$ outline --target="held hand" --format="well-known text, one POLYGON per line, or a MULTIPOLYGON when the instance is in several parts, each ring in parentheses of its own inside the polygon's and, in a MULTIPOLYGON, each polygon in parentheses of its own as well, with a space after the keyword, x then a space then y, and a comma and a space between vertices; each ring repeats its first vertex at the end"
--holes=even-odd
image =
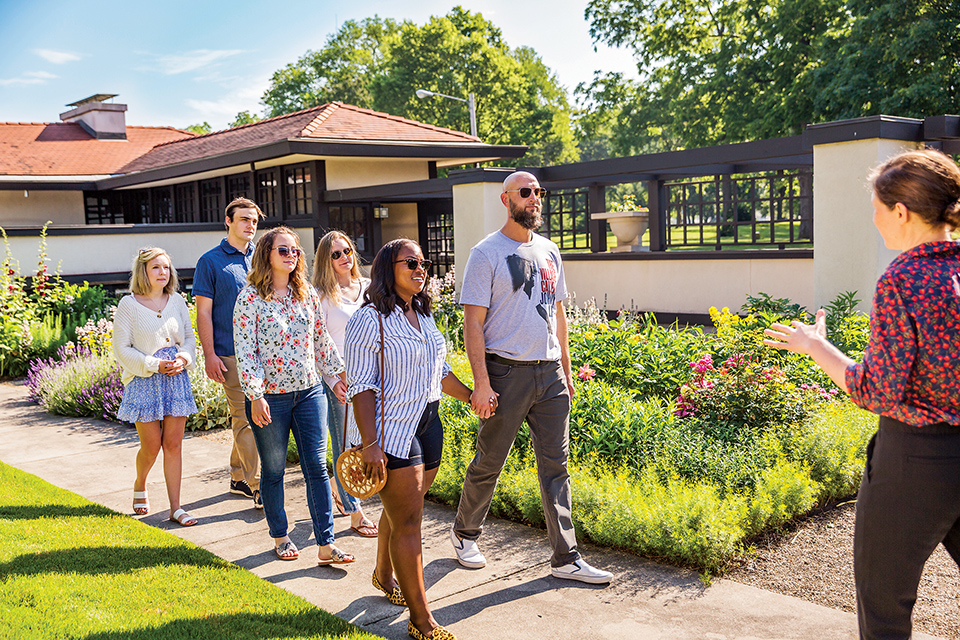
POLYGON ((161 360, 158 367, 158 372, 165 375, 172 376, 176 375, 182 371, 182 366, 179 360, 161 360))
POLYGON ((225 382, 225 378, 224 374, 227 370, 221 359, 211 352, 210 354, 204 353, 204 365, 206 374, 208 378, 216 382, 223 383, 225 382))
POLYGON ((774 324, 763 332, 766 337, 763 341, 765 345, 806 355, 810 354, 815 345, 826 341, 825 311, 821 309, 817 311, 815 324, 808 325, 798 321, 793 321, 790 326, 779 324, 774 324))
POLYGON ((347 386, 342 380, 338 380, 332 389, 338 401, 342 404, 346 404, 348 402, 346 400, 347 386))
POLYGON ((259 427, 263 427, 271 423, 270 407, 264 398, 262 397, 251 402, 251 415, 254 425, 259 427))
POLYGON ((364 473, 367 478, 378 484, 386 474, 386 458, 379 445, 380 444, 376 442, 362 451, 362 456, 364 473))
POLYGON ((572 377, 572 375, 565 374, 565 383, 568 390, 569 395, 571 399, 574 397, 576 392, 572 377))
POLYGON ((500 395, 493 391, 488 382, 487 384, 477 384, 470 396, 471 410, 481 419, 486 419, 494 415, 498 405, 498 396, 500 395))

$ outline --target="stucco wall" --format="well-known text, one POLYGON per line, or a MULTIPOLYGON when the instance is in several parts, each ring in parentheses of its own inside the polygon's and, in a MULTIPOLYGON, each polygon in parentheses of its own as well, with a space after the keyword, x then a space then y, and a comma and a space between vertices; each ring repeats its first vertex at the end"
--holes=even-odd
POLYGON ((28 191, 28 197, 24 196, 24 190, 0 190, 0 226, 8 227, 17 226, 41 226, 49 220, 56 225, 85 225, 83 195, 81 191, 28 191))
POLYGON ((813 259, 769 259, 699 260, 644 260, 564 261, 564 268, 568 292, 575 293, 578 305, 593 297, 599 306, 611 310, 623 308, 654 312, 704 314, 712 305, 718 308, 727 307, 734 311, 740 308, 748 296, 763 293, 787 298, 811 309, 813 302, 813 259))
POLYGON ((416 203, 392 203, 388 205, 389 217, 381 221, 382 239, 384 243, 397 238, 408 238, 419 242, 418 212, 416 203))
POLYGON ((429 179, 428 161, 424 160, 382 160, 370 158, 360 158, 358 159, 329 159, 325 161, 326 173, 326 189, 344 189, 367 186, 429 179))

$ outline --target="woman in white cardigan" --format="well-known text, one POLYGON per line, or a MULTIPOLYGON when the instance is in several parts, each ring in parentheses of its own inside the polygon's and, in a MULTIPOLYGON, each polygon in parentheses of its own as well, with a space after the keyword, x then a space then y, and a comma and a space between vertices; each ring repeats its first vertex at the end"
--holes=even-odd
POLYGON ((195 337, 186 303, 177 291, 177 275, 166 252, 158 247, 141 249, 134 261, 130 283, 131 294, 121 300, 115 313, 112 340, 114 353, 123 370, 124 394, 118 414, 118 419, 135 423, 141 445, 136 458, 137 477, 134 486, 133 511, 140 516, 150 512, 146 484, 147 476, 162 447, 164 476, 170 507, 170 520, 187 527, 197 523, 180 505, 181 467, 181 446, 187 416, 197 411, 187 371, 195 361, 195 337))

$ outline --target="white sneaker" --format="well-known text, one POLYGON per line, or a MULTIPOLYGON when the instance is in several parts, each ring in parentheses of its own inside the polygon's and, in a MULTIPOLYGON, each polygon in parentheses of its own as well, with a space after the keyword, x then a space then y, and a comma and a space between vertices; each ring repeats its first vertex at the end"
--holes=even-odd
POLYGON ((557 567, 552 568, 551 572, 553 576, 558 578, 575 580, 592 584, 605 584, 610 582, 613 577, 612 573, 592 567, 586 561, 579 559, 573 563, 557 567))
POLYGON ((485 558, 479 550, 476 541, 461 538, 451 529, 450 539, 456 553, 458 561, 461 565, 467 568, 476 569, 483 568, 486 563, 485 558))

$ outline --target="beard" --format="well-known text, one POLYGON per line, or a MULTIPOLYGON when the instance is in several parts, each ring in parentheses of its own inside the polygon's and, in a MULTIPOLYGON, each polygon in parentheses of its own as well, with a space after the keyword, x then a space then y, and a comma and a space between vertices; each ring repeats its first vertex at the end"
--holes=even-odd
POLYGON ((510 214, 512 219, 523 228, 532 231, 536 230, 542 225, 543 221, 542 215, 540 210, 532 212, 528 211, 524 206, 516 206, 511 200, 510 205, 510 214))

